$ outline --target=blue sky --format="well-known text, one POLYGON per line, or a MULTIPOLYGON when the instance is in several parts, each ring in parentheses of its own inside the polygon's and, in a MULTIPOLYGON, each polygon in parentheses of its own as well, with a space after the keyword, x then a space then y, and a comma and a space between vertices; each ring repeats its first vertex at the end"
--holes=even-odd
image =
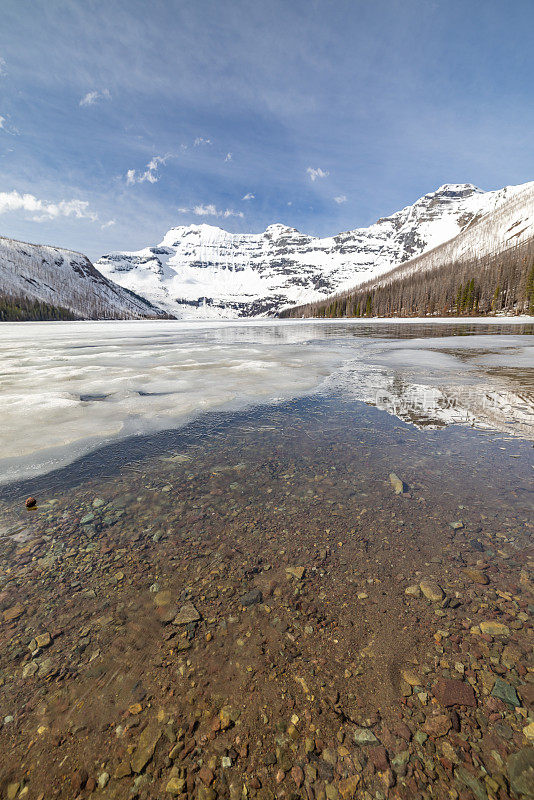
POLYGON ((445 183, 470 182, 488 190, 534 178, 534 54, 532 43, 534 4, 531 0, 293 0, 20 0, 0 0, 0 234, 79 249, 94 258, 113 249, 135 249, 158 242, 172 225, 206 222, 235 231, 259 232, 272 222, 279 222, 322 236, 366 225, 445 183))

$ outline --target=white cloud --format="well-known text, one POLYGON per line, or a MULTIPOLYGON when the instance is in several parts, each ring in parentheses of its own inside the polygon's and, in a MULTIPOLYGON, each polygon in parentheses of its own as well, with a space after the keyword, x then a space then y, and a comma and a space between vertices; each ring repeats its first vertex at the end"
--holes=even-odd
POLYGON ((6 62, 4 58, 0 57, 0 77, 7 75, 6 62))
POLYGON ((168 159, 172 157, 170 154, 163 156, 154 156, 146 166, 145 172, 138 172, 134 169, 129 169, 126 174, 126 181, 127 185, 131 185, 144 182, 155 183, 159 180, 160 176, 157 171, 160 165, 165 165, 168 159))
POLYGON ((116 221, 112 219, 105 223, 101 225, 101 229, 104 230, 113 226, 116 224, 116 221))
POLYGON ((82 107, 94 105, 96 103, 101 100, 111 100, 111 95, 108 89, 105 89, 101 91, 96 90, 89 92, 80 99, 79 104, 82 107))
POLYGON ((342 204, 346 202, 347 202, 347 197, 344 195, 340 195, 333 198, 336 203, 338 204, 342 204))
POLYGON ((21 194, 14 190, 10 192, 0 192, 0 214, 19 211, 29 212, 31 220, 39 222, 58 218, 62 216, 88 219, 94 222, 98 220, 98 215, 89 209, 88 201, 76 200, 62 200, 57 203, 50 203, 40 200, 31 194, 21 194))
POLYGON ((224 160, 226 162, 228 162, 232 160, 232 153, 228 152, 224 160))
POLYGON ((253 193, 249 192, 243 196, 242 200, 250 200, 255 199, 255 195, 253 193))
POLYGON ((319 178, 324 178, 328 176, 329 172, 324 170, 320 168, 316 168, 308 167, 306 171, 313 183, 319 178))
POLYGON ((19 133, 18 129, 11 124, 6 117, 0 115, 0 130, 7 134, 17 136, 19 133))
POLYGON ((238 217, 243 218, 244 216, 243 212, 230 209, 217 209, 214 204, 208 204, 204 205, 200 204, 195 206, 192 208, 181 207, 177 210, 181 213, 190 213, 196 216, 210 216, 219 218, 238 217))
POLYGON ((197 137, 194 141, 194 146, 197 147, 203 145, 212 145, 212 141, 209 139, 201 137, 197 137))

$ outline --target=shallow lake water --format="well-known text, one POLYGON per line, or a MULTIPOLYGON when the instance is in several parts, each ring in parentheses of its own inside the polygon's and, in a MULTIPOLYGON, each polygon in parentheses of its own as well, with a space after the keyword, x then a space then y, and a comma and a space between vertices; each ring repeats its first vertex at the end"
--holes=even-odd
POLYGON ((1 654, 0 788, 18 781, 28 797, 91 795, 108 797, 291 798, 503 798, 520 796, 533 694, 532 636, 533 396, 531 325, 311 323, 307 322, 235 324, 132 323, 43 325, 31 326, 11 326, 1 348, 5 418, 0 492, 1 654), (29 494, 37 500, 35 509, 24 507, 29 494))

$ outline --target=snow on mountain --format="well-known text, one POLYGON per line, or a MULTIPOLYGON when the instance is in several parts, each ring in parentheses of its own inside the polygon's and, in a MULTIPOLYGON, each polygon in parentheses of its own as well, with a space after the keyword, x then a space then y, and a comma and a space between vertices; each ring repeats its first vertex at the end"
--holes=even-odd
POLYGON ((501 199, 484 213, 476 215, 463 229, 454 236, 398 266, 392 271, 382 275, 377 283, 384 284, 401 279, 415 272, 419 273, 437 268, 446 264, 454 264, 501 252, 534 238, 534 181, 522 185, 501 190, 503 194, 501 199))
POLYGON ((181 318, 197 318, 251 316, 276 313, 285 307, 318 300, 366 281, 451 239, 468 226, 522 192, 526 185, 485 192, 470 184, 446 184, 392 215, 380 219, 368 228, 360 228, 325 238, 313 237, 281 224, 272 224, 261 234, 235 234, 207 224, 175 227, 168 231, 160 244, 134 252, 116 252, 103 256, 97 263, 98 268, 113 281, 149 299, 152 303, 181 318))
POLYGON ((31 244, 0 237, 0 296, 18 299, 35 300, 65 309, 83 319, 121 319, 163 316, 163 311, 151 305, 148 301, 117 285, 101 274, 83 254, 55 247, 31 244))

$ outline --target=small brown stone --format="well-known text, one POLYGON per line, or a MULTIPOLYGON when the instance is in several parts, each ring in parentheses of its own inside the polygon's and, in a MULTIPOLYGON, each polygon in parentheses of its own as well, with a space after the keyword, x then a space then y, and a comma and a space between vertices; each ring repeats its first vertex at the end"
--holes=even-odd
POLYGON ((296 785, 299 789, 304 780, 304 774, 302 768, 297 765, 292 767, 291 771, 291 775, 296 785))
POLYGON ((433 690, 434 695, 440 704, 445 707, 460 705, 471 707, 476 707, 476 701, 473 689, 470 684, 460 680, 444 679, 439 679, 433 690))
POLYGON ((8 609, 3 612, 3 617, 5 622, 10 622, 15 620, 19 618, 24 612, 24 607, 19 603, 14 606, 8 609))
POLYGON ((35 498, 33 497, 28 497, 25 502, 25 504, 27 508, 31 508, 35 507, 37 502, 35 498))
POLYGON ((74 797, 77 794, 85 787, 88 780, 88 772, 84 769, 79 769, 72 774, 71 781, 71 786, 74 797))
POLYGON ((207 766, 203 766, 199 771, 199 776, 203 783, 208 786, 213 782, 214 778, 214 773, 207 766))
POLYGON ((473 568, 467 568, 462 571, 472 582, 483 585, 487 585, 489 583, 489 579, 486 574, 480 570, 473 568))
POLYGON ((366 753, 372 763, 378 771, 386 771, 389 767, 387 752, 384 746, 378 745, 369 747, 366 749, 366 753))
POLYGON ((355 797, 358 785, 360 781, 360 774, 354 774, 345 779, 341 780, 338 787, 342 800, 351 800, 355 797))
POLYGON ((432 717, 428 717, 426 721, 422 726, 422 730, 430 736, 435 737, 440 737, 446 735, 449 731, 452 724, 449 715, 437 715, 432 717))

